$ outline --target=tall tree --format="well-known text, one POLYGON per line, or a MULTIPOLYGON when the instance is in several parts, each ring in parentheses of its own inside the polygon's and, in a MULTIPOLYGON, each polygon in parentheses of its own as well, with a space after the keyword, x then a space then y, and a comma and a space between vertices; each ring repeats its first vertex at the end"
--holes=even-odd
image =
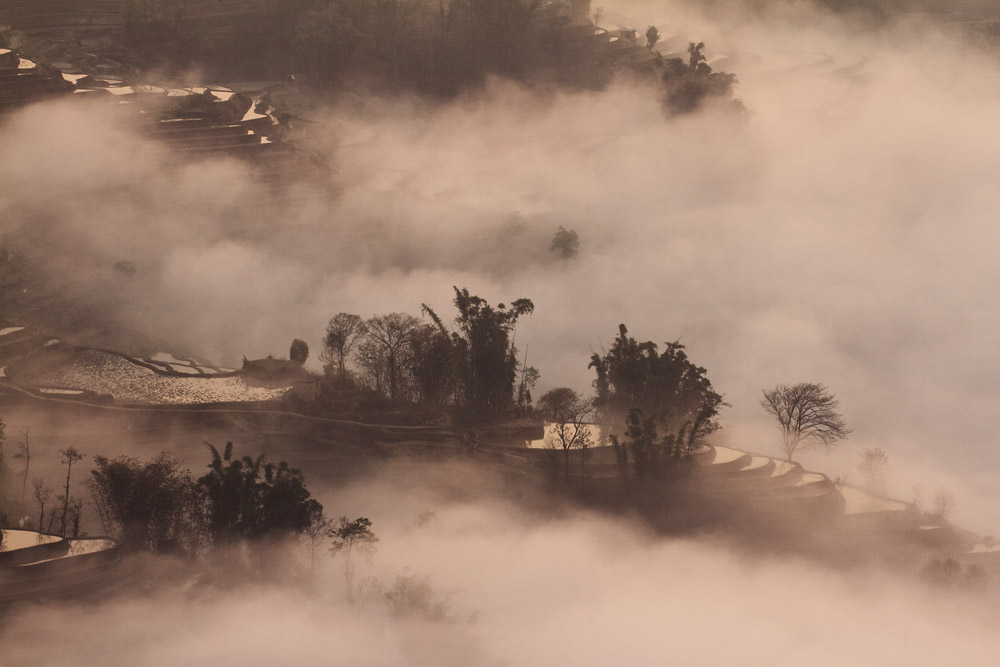
POLYGON ((437 405, 446 404, 454 397, 457 387, 455 348, 451 337, 442 328, 426 324, 415 328, 411 335, 411 370, 419 402, 437 405))
MULTIPOLYGON (((641 409, 634 408, 629 410, 626 420, 625 442, 621 445, 631 457, 634 465, 633 470, 636 478, 642 480, 651 477, 659 458, 657 449, 658 437, 655 417, 647 417, 641 409)), ((620 460, 625 452, 620 455, 616 450, 616 454, 620 460)), ((618 450, 618 444, 615 440, 614 445, 618 450)))
POLYGON ((45 530, 44 524, 45 506, 51 496, 51 491, 43 479, 37 477, 32 479, 33 495, 35 501, 39 508, 39 516, 38 529, 40 532, 45 530))
POLYGON ((195 511, 195 494, 194 483, 188 471, 182 471, 178 462, 171 454, 165 452, 146 462, 130 457, 122 456, 112 459, 97 455, 88 485, 98 513, 107 531, 117 536, 126 550, 155 550, 164 540, 173 540, 192 536, 195 511))
POLYGON ((65 484, 64 493, 62 496, 63 506, 60 524, 60 535, 66 536, 67 518, 71 501, 70 492, 71 474, 72 466, 83 459, 83 455, 80 454, 76 448, 72 446, 68 448, 60 451, 62 464, 67 465, 67 474, 65 484))
MULTIPOLYGON (((461 371, 460 376, 464 386, 463 399, 466 407, 487 414, 501 414, 512 406, 514 399, 514 387, 518 366, 517 351, 511 340, 518 319, 533 312, 534 306, 530 299, 517 299, 508 307, 502 303, 493 308, 486 300, 470 294, 468 289, 454 287, 455 295, 454 303, 459 312, 456 322, 459 330, 453 337, 461 371)), ((424 310, 439 324, 440 318, 425 303, 424 310)))
POLYGON ((204 489, 206 496, 208 527, 213 540, 217 544, 233 543, 240 535, 239 524, 241 518, 242 500, 245 495, 246 477, 243 470, 246 462, 233 459, 233 442, 227 442, 222 455, 212 444, 205 442, 211 453, 209 472, 197 480, 198 485, 204 489))
POLYGON ((412 336, 419 324, 419 319, 403 313, 391 313, 373 317, 365 322, 366 334, 364 344, 370 346, 365 358, 369 360, 368 363, 381 365, 381 370, 384 374, 386 390, 389 398, 396 400, 405 398, 405 373, 413 340, 412 336))
POLYGON ((783 446, 787 459, 791 460, 797 451, 818 446, 828 450, 852 433, 838 410, 839 402, 824 385, 813 383, 799 383, 793 385, 781 384, 763 392, 762 407, 777 420, 781 429, 783 446))
POLYGON ((321 505, 311 508, 310 515, 310 522, 303 533, 309 544, 310 562, 310 577, 314 576, 315 572, 315 555, 316 549, 321 543, 327 539, 332 523, 327 517, 321 505))
POLYGON ((359 315, 341 312, 331 318, 327 326, 324 342, 324 348, 321 359, 327 363, 332 364, 343 380, 346 376, 346 362, 353 348, 364 338, 366 331, 365 325, 359 315))
POLYGON ((260 523, 256 531, 258 535, 271 534, 300 534, 307 530, 312 523, 316 512, 322 512, 322 505, 312 497, 305 484, 303 475, 300 469, 290 467, 287 462, 281 461, 276 464, 264 462, 262 483, 259 485, 261 502, 260 523))
POLYGON ((532 401, 532 391, 540 378, 540 374, 537 368, 526 365, 526 358, 520 367, 520 380, 518 384, 516 405, 520 411, 524 411, 530 408, 532 401))
POLYGON ((357 551, 363 555, 369 556, 375 551, 375 544, 379 541, 371 529, 372 523, 368 518, 360 517, 350 522, 345 515, 339 518, 339 525, 330 529, 329 536, 332 541, 330 551, 335 556, 343 552, 345 559, 345 579, 348 601, 353 601, 353 588, 354 566, 353 560, 354 552, 357 551))
POLYGON ((593 354, 589 366, 596 371, 595 387, 597 391, 595 403, 602 420, 620 425, 632 409, 640 410, 646 419, 654 419, 661 433, 684 435, 684 445, 693 447, 718 428, 717 416, 724 404, 722 395, 714 391, 705 369, 691 362, 682 344, 678 342, 666 343, 662 353, 653 341, 639 342, 629 335, 625 324, 620 324, 619 332, 610 349, 604 356, 593 354))
POLYGON ((310 497, 300 470, 291 468, 284 461, 276 465, 265 462, 265 456, 233 458, 233 444, 228 441, 222 455, 212 444, 206 443, 211 455, 208 472, 196 481, 205 492, 208 527, 215 544, 225 545, 246 539, 254 540, 272 534, 300 533, 308 529, 319 503, 310 497))

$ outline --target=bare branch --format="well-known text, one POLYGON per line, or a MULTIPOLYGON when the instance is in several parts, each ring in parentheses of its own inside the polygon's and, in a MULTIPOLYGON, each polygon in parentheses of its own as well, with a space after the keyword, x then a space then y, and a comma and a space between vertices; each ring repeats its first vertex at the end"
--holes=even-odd
POLYGON ((801 383, 793 385, 781 384, 770 390, 763 391, 762 407, 777 420, 782 429, 783 445, 787 459, 791 460, 797 451, 820 445, 829 450, 852 432, 838 411, 839 401, 821 384, 801 383))

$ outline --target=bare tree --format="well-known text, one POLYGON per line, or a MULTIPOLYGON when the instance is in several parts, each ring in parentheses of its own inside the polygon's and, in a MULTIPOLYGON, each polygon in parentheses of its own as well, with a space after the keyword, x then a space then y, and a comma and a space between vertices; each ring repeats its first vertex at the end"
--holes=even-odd
POLYGON ((816 446, 821 446, 828 450, 852 432, 838 411, 839 401, 822 384, 800 383, 793 385, 781 384, 772 389, 763 391, 762 407, 776 418, 782 430, 783 446, 787 459, 792 460, 795 452, 816 446))
POLYGON ((864 477, 866 489, 869 493, 884 493, 889 466, 889 461, 887 456, 881 448, 866 448, 860 454, 861 460, 858 467, 864 477))
POLYGON ((952 514, 957 505, 956 499, 953 493, 947 488, 941 488, 935 495, 933 499, 931 513, 945 520, 952 514))
POLYGON ((71 471, 73 464, 82 460, 83 456, 77 451, 75 447, 70 447, 64 450, 60 450, 62 464, 67 465, 67 474, 64 493, 61 498, 63 501, 63 506, 60 524, 60 534, 66 536, 66 524, 71 502, 70 493, 71 471))
POLYGON ((913 496, 911 503, 917 511, 922 513, 924 510, 924 499, 923 488, 920 483, 915 483, 912 487, 912 492, 913 496))
POLYGON ((553 430, 545 437, 545 446, 551 449, 562 449, 564 456, 564 471, 567 479, 569 475, 570 449, 581 449, 585 455, 587 449, 595 444, 588 421, 594 413, 593 401, 581 398, 574 390, 566 387, 558 387, 547 392, 538 400, 538 407, 553 425, 553 430))
POLYGON ((335 365, 342 380, 346 377, 346 361, 352 349, 365 335, 366 329, 361 317, 355 314, 341 312, 331 318, 327 326, 324 342, 324 348, 321 354, 321 359, 329 364, 335 365))
POLYGON ((382 362, 389 398, 394 399, 403 399, 403 370, 412 341, 412 335, 419 324, 419 320, 411 315, 400 313, 391 313, 371 318, 365 322, 366 332, 366 342, 372 345, 374 354, 367 355, 382 362))

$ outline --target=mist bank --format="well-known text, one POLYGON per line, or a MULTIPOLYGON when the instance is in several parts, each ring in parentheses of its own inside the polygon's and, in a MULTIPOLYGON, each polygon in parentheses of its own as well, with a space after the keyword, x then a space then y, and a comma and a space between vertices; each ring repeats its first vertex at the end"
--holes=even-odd
POLYGON ((843 665, 944 664, 988 665, 995 661, 997 608, 992 597, 934 589, 905 574, 879 570, 830 571, 817 564, 789 558, 738 556, 726 545, 705 540, 661 540, 630 521, 565 508, 539 512, 520 502, 497 500, 491 476, 458 476, 462 469, 398 467, 378 477, 324 492, 323 503, 336 513, 369 515, 380 541, 372 559, 358 564, 364 591, 353 606, 344 601, 342 562, 320 552, 317 579, 303 589, 291 584, 260 583, 220 586, 184 574, 183 566, 132 562, 141 591, 91 603, 22 608, 0 621, 6 659, 13 664, 244 664, 249 663, 416 665, 660 664, 671 661, 694 665, 743 663, 843 665), (428 484, 427 475, 437 475, 441 484, 428 484))

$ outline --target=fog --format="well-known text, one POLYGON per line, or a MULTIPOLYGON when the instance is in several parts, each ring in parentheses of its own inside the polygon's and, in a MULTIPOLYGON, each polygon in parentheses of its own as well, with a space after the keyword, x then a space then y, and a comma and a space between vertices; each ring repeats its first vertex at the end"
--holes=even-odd
POLYGON ((608 7, 609 21, 659 25, 671 44, 706 39, 710 61, 739 75, 738 95, 752 113, 737 122, 712 112, 666 121, 652 85, 622 79, 603 92, 552 92, 496 81, 445 106, 410 98, 348 96, 314 114, 316 149, 333 167, 326 186, 302 185, 281 203, 270 203, 246 165, 227 159, 181 162, 161 147, 131 132, 102 106, 35 106, 0 127, 0 213, 6 238, 49 248, 51 271, 84 301, 98 301, 129 326, 220 363, 237 363, 241 355, 285 354, 292 337, 304 337, 316 352, 326 320, 339 310, 369 315, 394 310, 417 312, 424 301, 447 314, 453 284, 495 301, 530 296, 537 310, 518 330, 517 342, 543 374, 539 390, 561 385, 589 388, 588 356, 609 343, 621 321, 640 339, 681 340, 732 405, 724 414, 729 442, 744 449, 777 452, 775 433, 758 404, 760 390, 777 382, 822 381, 838 395, 855 434, 835 458, 807 455, 806 462, 831 474, 857 478, 856 455, 865 445, 885 448, 893 464, 892 491, 907 498, 918 481, 928 493, 945 484, 959 495, 961 517, 989 533, 1000 452, 995 446, 998 354, 993 338, 1000 315, 993 292, 1000 270, 995 260, 998 142, 994 127, 1000 92, 996 54, 979 50, 929 23, 914 21, 868 30, 804 8, 727 21, 703 18, 685 4, 631 2, 608 7), (580 233, 581 254, 566 263, 547 250, 559 224, 580 233), (125 259, 139 268, 133 281, 116 280, 109 266, 125 259))
MULTIPOLYGON (((326 321, 335 313, 418 312, 422 302, 448 317, 453 284, 496 302, 529 296, 536 310, 519 324, 516 343, 543 375, 536 394, 555 386, 590 387, 589 356, 608 347, 621 321, 641 340, 681 340, 728 401, 721 438, 732 447, 778 455, 777 431, 758 404, 761 389, 779 382, 820 381, 836 393, 854 433, 834 455, 804 454, 804 466, 858 482, 857 453, 869 446, 884 448, 891 461, 890 492, 909 501, 918 482, 926 499, 944 485, 958 496, 957 524, 996 534, 1000 367, 997 243, 1000 83, 998 56, 926 21, 865 27, 796 4, 794 11, 708 19, 687 3, 608 1, 608 21, 657 26, 680 45, 704 39, 710 62, 739 76, 738 95, 750 112, 738 120, 712 109, 692 117, 665 119, 654 84, 622 77, 603 92, 553 91, 497 80, 446 105, 409 97, 348 95, 313 113, 315 149, 334 169, 316 183, 301 183, 274 203, 245 163, 218 158, 184 161, 120 122, 103 105, 55 104, 29 108, 0 124, 0 240, 27 253, 46 253, 45 274, 73 298, 150 336, 225 365, 271 353, 284 356, 293 337, 305 338, 316 356, 326 321), (559 225, 580 233, 580 255, 563 262, 547 249, 559 225), (118 261, 134 262, 137 276, 127 281, 110 269, 118 261)), ((260 583, 198 595, 174 586, 96 606, 41 607, 5 620, 0 637, 11 664, 139 664, 316 664, 538 665, 547 664, 995 664, 996 600, 931 590, 899 573, 830 571, 817 564, 773 556, 745 557, 721 542, 658 539, 628 521, 568 510, 540 514, 499 499, 442 496, 390 473, 321 496, 330 513, 371 516, 382 543, 364 571, 388 588, 403 574, 425 579, 447 610, 446 619, 392 618, 375 598, 347 607, 337 563, 324 554, 318 584, 310 588, 260 583)))
POLYGON ((726 545, 684 540, 661 540, 630 522, 566 509, 540 512, 497 498, 498 481, 461 467, 448 469, 450 479, 481 479, 481 493, 426 482, 443 480, 442 469, 429 469, 396 468, 322 498, 330 511, 371 516, 380 541, 374 557, 358 566, 369 590, 350 606, 344 601, 341 562, 319 552, 316 582, 303 587, 261 583, 217 588, 177 579, 145 585, 105 603, 26 608, 0 625, 5 663, 22 665, 315 664, 366 665, 651 665, 655 664, 884 665, 996 664, 996 597, 937 591, 908 577, 876 571, 833 572, 813 563, 772 557, 739 558, 726 545), (391 615, 371 581, 389 593, 400 575, 428 585, 391 615))

